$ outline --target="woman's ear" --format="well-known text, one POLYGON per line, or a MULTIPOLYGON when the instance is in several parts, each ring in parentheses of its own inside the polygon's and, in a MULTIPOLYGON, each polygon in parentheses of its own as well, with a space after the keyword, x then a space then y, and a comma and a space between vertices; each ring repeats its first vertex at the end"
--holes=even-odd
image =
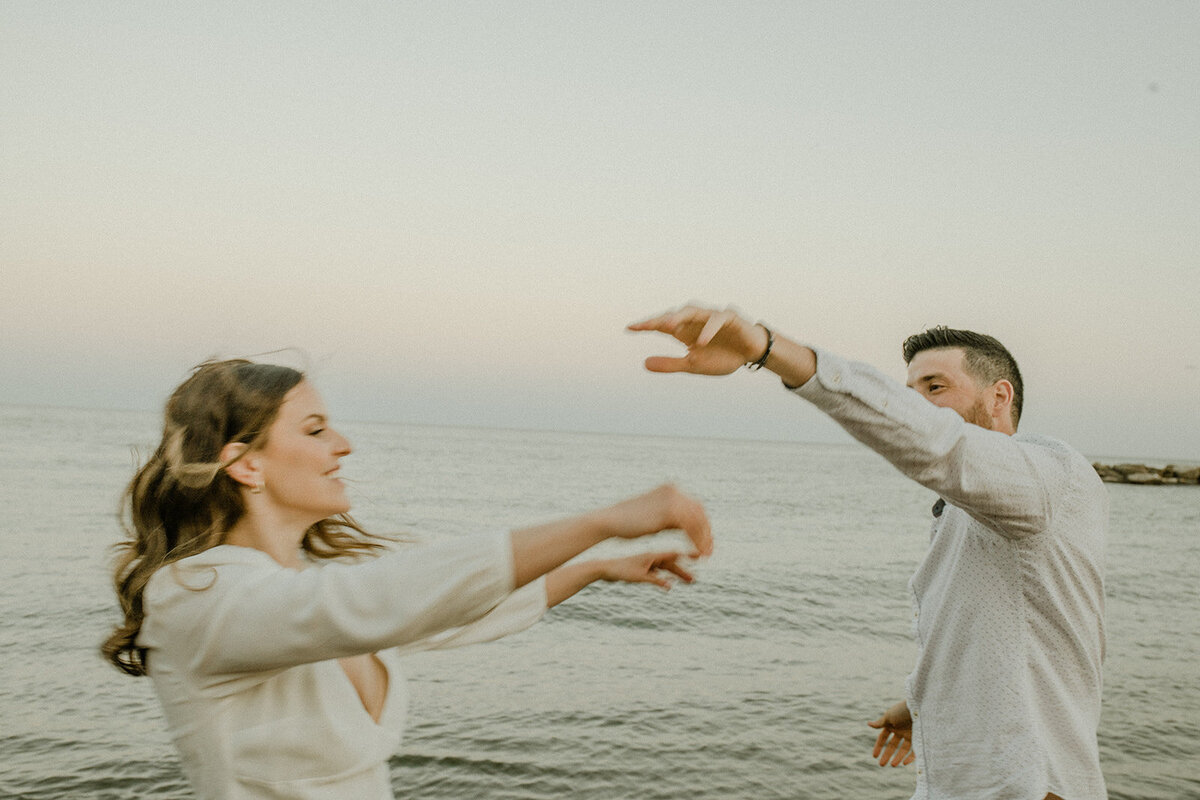
POLYGON ((247 444, 239 442, 229 442, 221 449, 219 457, 222 464, 226 464, 224 470, 234 481, 249 489, 253 489, 261 485, 262 481, 259 471, 257 461, 250 452, 247 444))

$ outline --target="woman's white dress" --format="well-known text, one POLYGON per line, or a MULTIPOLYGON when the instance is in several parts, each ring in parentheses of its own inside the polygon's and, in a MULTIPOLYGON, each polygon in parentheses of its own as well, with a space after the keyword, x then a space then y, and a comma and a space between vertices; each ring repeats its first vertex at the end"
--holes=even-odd
POLYGON ((225 544, 158 570, 144 594, 146 615, 137 644, 148 649, 149 671, 188 779, 201 800, 246 800, 264 798, 393 800, 387 761, 400 743, 408 704, 398 657, 404 652, 487 641, 526 628, 541 617, 547 608, 544 581, 533 582, 514 593, 510 539, 506 533, 466 537, 442 544, 403 549, 357 563, 322 562, 300 571, 283 567, 262 551, 225 544), (379 723, 371 718, 337 658, 375 651, 388 674, 388 691, 379 723))

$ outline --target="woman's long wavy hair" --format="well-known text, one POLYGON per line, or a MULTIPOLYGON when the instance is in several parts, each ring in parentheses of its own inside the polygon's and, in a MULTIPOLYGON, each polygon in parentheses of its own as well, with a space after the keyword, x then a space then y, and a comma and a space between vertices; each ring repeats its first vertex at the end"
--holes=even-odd
MULTIPOLYGON (((152 575, 163 566, 216 546, 245 513, 240 486, 227 473, 219 455, 225 444, 236 441, 249 445, 241 454, 264 446, 267 433, 287 393, 304 379, 303 372, 287 367, 235 359, 208 361, 196 367, 191 376, 176 389, 166 404, 162 439, 151 458, 139 468, 122 496, 120 521, 128 538, 116 545, 114 585, 125 618, 100 647, 103 655, 122 671, 135 676, 147 674, 147 652, 136 643, 144 617, 143 594, 152 575)), ((308 554, 319 559, 369 554, 383 547, 385 539, 367 533, 347 514, 320 520, 305 533, 301 545, 308 554)))

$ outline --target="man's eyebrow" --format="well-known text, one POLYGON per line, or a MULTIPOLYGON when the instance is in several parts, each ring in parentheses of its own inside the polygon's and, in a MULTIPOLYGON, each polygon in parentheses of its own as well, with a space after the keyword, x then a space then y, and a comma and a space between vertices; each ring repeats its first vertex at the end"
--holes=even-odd
POLYGON ((909 382, 907 385, 911 388, 917 384, 930 382, 936 380, 946 380, 943 374, 938 372, 934 372, 922 376, 914 381, 909 382))

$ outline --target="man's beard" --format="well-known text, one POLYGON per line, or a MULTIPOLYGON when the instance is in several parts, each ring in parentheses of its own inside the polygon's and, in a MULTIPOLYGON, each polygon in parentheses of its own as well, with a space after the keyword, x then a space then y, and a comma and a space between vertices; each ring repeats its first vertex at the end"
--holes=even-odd
POLYGON ((975 403, 964 417, 965 421, 988 430, 993 430, 993 420, 986 407, 983 397, 980 396, 975 399, 975 403))

